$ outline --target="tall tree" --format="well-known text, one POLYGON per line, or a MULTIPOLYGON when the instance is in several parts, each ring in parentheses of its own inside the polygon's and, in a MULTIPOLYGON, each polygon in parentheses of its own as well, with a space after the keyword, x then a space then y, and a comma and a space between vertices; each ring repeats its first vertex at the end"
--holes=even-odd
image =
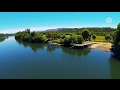
POLYGON ((27 33, 30 33, 30 29, 26 28, 28 29, 25 29, 26 34, 27 33))
POLYGON ((114 38, 113 40, 114 46, 115 47, 110 50, 113 52, 113 56, 118 59, 120 60, 120 22, 117 27, 117 29, 115 33, 114 34, 114 38))
POLYGON ((95 42, 96 37, 95 33, 94 35, 93 33, 92 37, 94 40, 95 42))
POLYGON ((91 34, 90 35, 90 31, 88 29, 84 29, 82 32, 82 35, 84 39, 89 39, 91 34))
POLYGON ((110 34, 106 34, 105 37, 105 38, 107 41, 111 40, 111 38, 110 34))
POLYGON ((70 38, 71 42, 73 43, 77 43, 77 36, 76 35, 72 35, 70 38))
POLYGON ((79 44, 82 44, 83 40, 83 37, 80 35, 78 35, 77 38, 79 44))

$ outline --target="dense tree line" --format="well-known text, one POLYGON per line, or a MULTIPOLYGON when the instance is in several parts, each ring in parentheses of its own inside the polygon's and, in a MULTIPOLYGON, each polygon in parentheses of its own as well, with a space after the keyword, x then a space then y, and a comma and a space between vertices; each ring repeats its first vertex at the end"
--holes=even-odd
MULTIPOLYGON (((96 27, 92 28, 92 27, 88 28, 65 28, 64 30, 64 28, 60 30, 57 31, 59 32, 72 33, 73 33, 73 32, 77 34, 81 34, 81 33, 84 29, 88 29, 91 33, 92 35, 95 34, 98 36, 105 36, 106 34, 110 34, 112 36, 114 31, 116 30, 116 29, 108 27, 102 27, 104 28, 100 27, 102 28, 96 27)), ((53 31, 54 31, 54 30, 53 29, 53 31)))
POLYGON ((100 30, 99 32, 106 34, 104 35, 106 40, 111 40, 113 36, 113 33, 111 36, 111 32, 112 34, 114 30, 114 32, 117 31, 110 28, 105 29, 107 28, 98 28, 98 30, 95 29, 97 28, 90 28, 90 30, 86 28, 79 29, 75 28, 70 28, 72 29, 64 29, 64 31, 62 30, 55 30, 40 32, 30 32, 30 29, 25 29, 25 31, 21 31, 20 33, 20 31, 15 34, 15 39, 19 39, 21 40, 30 42, 35 43, 47 43, 47 41, 53 41, 55 43, 59 43, 64 45, 65 46, 70 46, 72 42, 73 43, 77 43, 80 44, 85 40, 91 40, 92 37, 95 41, 97 35, 99 34, 95 33, 96 32, 99 30, 100 30), (102 32, 103 31, 105 32, 102 32))
POLYGON ((46 40, 46 36, 45 35, 41 33, 37 33, 33 31, 34 32, 30 32, 30 29, 26 29, 25 31, 20 32, 20 31, 15 34, 15 39, 19 39, 25 41, 36 43, 44 43, 46 40))
POLYGON ((87 30, 83 30, 82 34, 84 35, 82 35, 78 34, 78 35, 74 33, 70 33, 58 32, 60 33, 56 32, 51 32, 53 31, 49 32, 33 32, 35 31, 31 32, 30 33, 30 29, 26 29, 25 31, 21 31, 20 33, 20 31, 15 34, 15 39, 19 39, 23 41, 26 41, 34 43, 46 43, 48 41, 52 41, 57 43, 64 44, 66 46, 70 46, 71 43, 77 43, 81 44, 82 43, 84 39, 86 39, 90 37, 90 33, 89 35, 90 32, 87 30), (84 36, 88 35, 87 36, 87 37, 84 36))
POLYGON ((1 33, 0 36, 0 42, 4 41, 6 39, 6 35, 1 33))
POLYGON ((7 36, 5 34, 1 33, 0 34, 0 38, 5 38, 7 36))

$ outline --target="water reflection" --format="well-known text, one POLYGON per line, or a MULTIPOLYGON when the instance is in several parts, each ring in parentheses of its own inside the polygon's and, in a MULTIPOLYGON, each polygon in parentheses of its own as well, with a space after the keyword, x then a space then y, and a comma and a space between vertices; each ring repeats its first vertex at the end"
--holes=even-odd
POLYGON ((4 40, 7 38, 1 38, 0 36, 0 42, 6 41, 4 40))
POLYGON ((25 42, 20 40, 16 40, 16 41, 19 45, 23 45, 25 48, 28 47, 30 47, 35 53, 37 50, 41 50, 39 49, 43 50, 45 45, 40 43, 33 43, 25 42))
MULTIPOLYGON (((84 50, 80 49, 72 49, 64 47, 54 46, 47 46, 47 52, 52 52, 59 48, 61 48, 63 53, 68 54, 74 56, 83 56, 81 55, 86 56, 90 53, 90 49, 88 48, 82 49, 84 50)), ((18 44, 19 42, 19 45, 23 45, 26 49, 26 47, 30 47, 35 53, 36 51, 41 49, 44 50, 45 44, 37 43, 33 43, 25 42, 20 40, 16 40, 18 44)))
POLYGON ((83 56, 81 55, 86 56, 90 53, 90 49, 89 48, 81 49, 73 49, 62 47, 62 52, 73 56, 83 56))
POLYGON ((110 78, 113 79, 120 79, 120 61, 119 61, 115 59, 111 56, 109 59, 110 67, 110 78))
POLYGON ((52 52, 56 50, 58 47, 56 46, 47 46, 47 50, 48 52, 52 52))

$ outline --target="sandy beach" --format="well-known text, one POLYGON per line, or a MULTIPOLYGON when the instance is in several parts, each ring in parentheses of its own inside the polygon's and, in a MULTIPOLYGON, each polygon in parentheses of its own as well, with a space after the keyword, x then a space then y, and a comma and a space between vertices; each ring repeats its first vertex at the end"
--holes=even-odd
POLYGON ((91 45, 89 48, 94 48, 107 51, 108 52, 109 52, 112 45, 111 43, 99 42, 91 42, 96 44, 91 45))

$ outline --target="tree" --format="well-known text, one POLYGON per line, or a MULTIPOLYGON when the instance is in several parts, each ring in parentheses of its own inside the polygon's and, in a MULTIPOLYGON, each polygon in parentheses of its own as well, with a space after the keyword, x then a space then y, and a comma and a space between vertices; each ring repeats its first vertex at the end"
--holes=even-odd
POLYGON ((114 43, 117 47, 118 45, 118 44, 120 41, 120 22, 117 27, 117 29, 114 35, 114 43))
POLYGON ((80 35, 78 35, 77 38, 79 44, 82 44, 83 40, 83 37, 80 35))
POLYGON ((34 31, 32 32, 31 33, 32 38, 34 35, 35 37, 35 31, 34 31))
POLYGON ((63 40, 66 36, 64 35, 63 35, 61 36, 63 40))
POLYGON ((111 50, 113 53, 113 57, 115 57, 115 58, 120 60, 120 22, 117 27, 117 29, 114 34, 113 37, 114 37, 113 41, 114 45, 114 48, 111 48, 111 50))
POLYGON ((46 35, 47 38, 53 38, 53 33, 51 32, 47 32, 46 35))
POLYGON ((95 32, 91 31, 91 35, 95 34, 93 33, 95 32))
POLYGON ((72 43, 77 43, 78 39, 77 41, 77 36, 76 35, 72 35, 71 37, 70 35, 70 39, 72 43))
POLYGON ((120 32, 120 22, 117 27, 117 31, 118 29, 120 32))
POLYGON ((26 28, 28 29, 25 29, 26 34, 27 33, 30 33, 30 29, 26 28))
POLYGON ((84 29, 82 32, 82 35, 84 39, 89 39, 91 34, 90 35, 90 31, 88 29, 84 29))
POLYGON ((69 47, 71 43, 70 37, 66 37, 63 42, 64 46, 69 47))
POLYGON ((1 33, 0 36, 0 42, 4 41, 7 37, 6 35, 1 33))
POLYGON ((20 31, 15 34, 15 39, 21 39, 22 31, 21 33, 20 31))
POLYGON ((106 41, 111 40, 111 38, 110 34, 106 34, 105 37, 105 39, 108 40, 106 41))
POLYGON ((96 37, 95 33, 94 35, 93 33, 92 37, 94 40, 95 42, 96 37))

